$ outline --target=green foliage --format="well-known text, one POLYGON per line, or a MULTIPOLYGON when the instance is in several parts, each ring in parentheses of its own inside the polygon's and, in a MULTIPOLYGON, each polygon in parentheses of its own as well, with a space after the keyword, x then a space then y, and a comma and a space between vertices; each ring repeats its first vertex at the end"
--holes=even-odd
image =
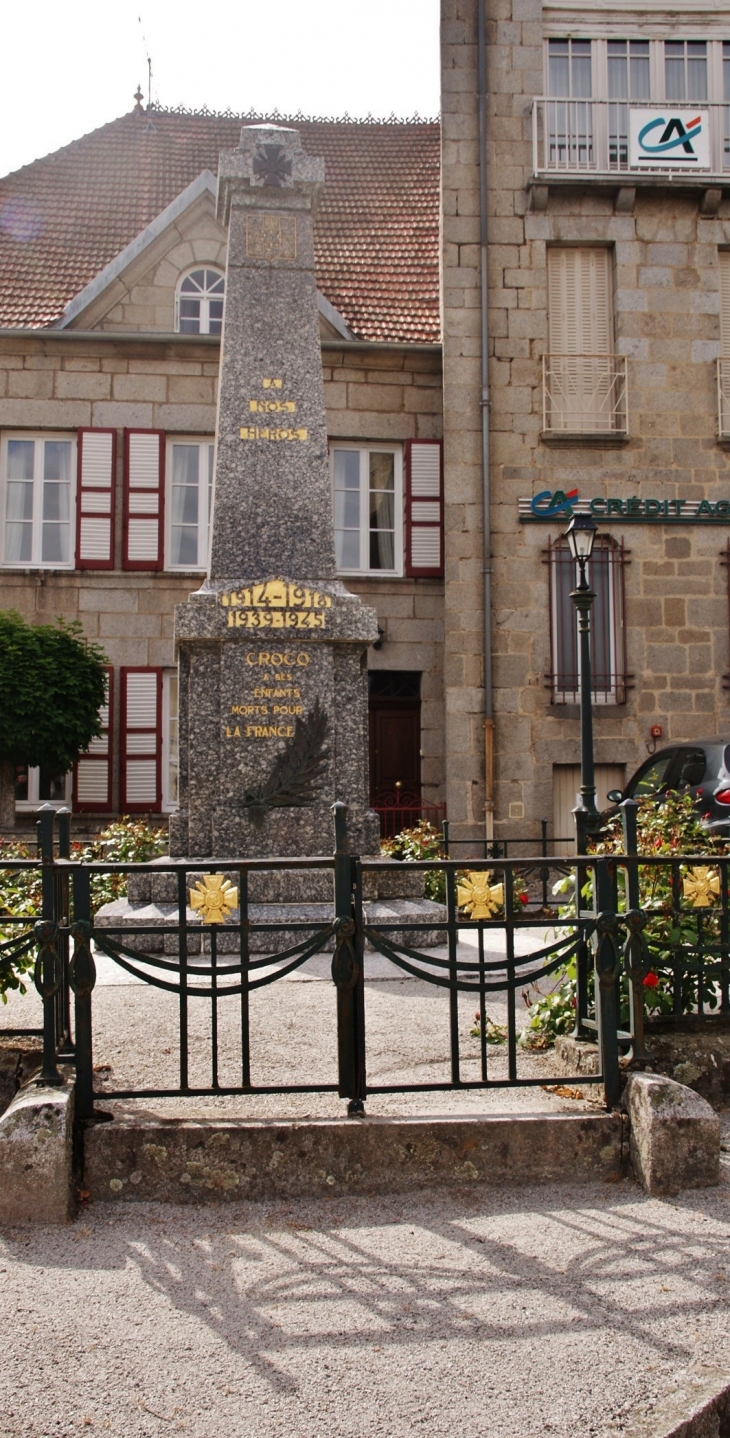
MULTIPOLYGON (((4 943, 28 931, 23 925, 2 924, 2 917, 29 917, 29 926, 40 915, 41 899, 41 882, 39 870, 3 870, 3 864, 6 860, 35 858, 35 846, 31 847, 20 842, 0 840, 0 943, 4 943)), ((0 954, 0 1002, 7 1004, 7 993, 12 990, 25 994, 28 990, 23 978, 33 966, 35 961, 35 951, 12 961, 0 954)))
MULTIPOLYGON (((72 859, 92 863, 128 863, 147 862, 167 852, 168 837, 166 828, 153 829, 141 821, 126 816, 110 824, 90 844, 72 844, 72 859)), ((0 839, 0 944, 28 930, 22 925, 3 925, 2 917, 27 917, 29 929, 41 913, 42 889, 40 870, 12 870, 4 867, 4 861, 16 859, 37 859, 36 846, 20 842, 5 842, 0 839)), ((11 988, 26 993, 23 977, 35 963, 35 952, 11 962, 0 957, 0 1000, 6 1002, 6 994, 11 988)), ((123 874, 103 874, 91 878, 92 906, 94 910, 126 894, 127 876, 123 874)))
MULTIPOLYGON (((405 829, 391 839, 383 840, 381 844, 381 853, 387 857, 404 861, 412 861, 437 859, 442 857, 442 840, 439 831, 425 820, 421 820, 411 829, 405 829)), ((446 890, 444 873, 434 870, 424 874, 424 897, 444 904, 446 890)))
POLYGON ((102 733, 98 714, 105 700, 105 656, 100 647, 84 639, 81 624, 58 621, 57 625, 30 626, 15 612, 0 612, 0 759, 17 764, 38 765, 56 772, 66 772, 94 738, 102 733))
POLYGON ((573 1029, 575 1022, 576 998, 576 962, 573 958, 558 973, 558 981, 554 989, 548 994, 540 996, 530 1004, 530 990, 524 990, 523 995, 528 1006, 528 1019, 520 1034, 519 1042, 524 1047, 532 1049, 542 1049, 552 1046, 558 1036, 569 1034, 573 1029))
MULTIPOLYGON (((88 863, 146 863, 166 853, 169 841, 167 827, 151 828, 141 820, 124 816, 106 827, 93 842, 84 847, 79 846, 73 857, 82 859, 88 863)), ((127 877, 124 873, 96 875, 91 879, 92 908, 96 909, 126 895, 127 877)))
MULTIPOLYGON (((485 1042, 489 1045, 501 1045, 507 1041, 507 1027, 499 1024, 492 1020, 489 1015, 485 1015, 485 1042)), ((471 1036, 477 1038, 481 1036, 481 1014, 477 1010, 474 1017, 474 1023, 470 1030, 471 1036)))
MULTIPOLYGON (((719 910, 684 908, 679 916, 674 912, 670 866, 654 865, 639 869, 640 906, 649 918, 644 933, 651 952, 652 967, 644 980, 644 1007, 650 1017, 675 1013, 675 977, 672 964, 678 949, 683 949, 691 966, 696 947, 699 921, 702 925, 705 949, 721 939, 719 910)), ((703 825, 690 793, 673 793, 660 803, 650 799, 640 801, 637 813, 637 851, 639 855, 668 856, 682 855, 709 859, 730 854, 730 841, 709 832, 703 825)), ((574 1021, 575 995, 575 960, 558 972, 558 985, 550 995, 538 997, 530 1007, 523 1042, 529 1046, 532 1033, 549 1045, 557 1035, 571 1031, 574 1021)), ((620 814, 611 818, 601 839, 590 846, 595 854, 622 854, 625 850, 620 814)), ((677 980, 683 1013, 696 1012, 700 996, 698 974, 689 972, 677 980)), ((573 875, 567 875, 556 884, 553 892, 566 898, 560 911, 563 917, 571 917, 575 912, 573 875)), ((701 995, 705 1008, 712 1010, 719 1006, 719 997, 715 983, 705 977, 701 995)), ((627 1026, 629 1019, 629 989, 627 976, 622 975, 620 1024, 627 1026)), ((590 874, 581 896, 584 908, 592 904, 592 878, 590 874)), ((626 907, 625 872, 619 869, 619 905, 626 907)), ((589 989, 592 994, 593 975, 589 974, 589 989)))

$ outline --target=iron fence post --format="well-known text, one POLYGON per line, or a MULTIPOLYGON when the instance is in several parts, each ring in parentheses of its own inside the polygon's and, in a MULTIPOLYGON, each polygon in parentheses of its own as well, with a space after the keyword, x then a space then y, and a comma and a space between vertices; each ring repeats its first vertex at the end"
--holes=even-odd
MULTIPOLYGON (((55 907, 56 917, 60 925, 58 944, 62 970, 62 982, 57 1001, 58 1011, 58 1045, 59 1057, 73 1059, 75 1048, 71 1033, 69 970, 69 935, 70 893, 69 870, 57 867, 55 881, 55 907)), ((69 861, 71 852, 71 812, 65 807, 55 812, 58 829, 58 859, 69 861)))
POLYGON ((449 858, 449 836, 450 824, 449 820, 445 819, 442 822, 442 841, 443 857, 447 859, 449 858))
POLYGON ((35 923, 34 928, 38 949, 34 973, 34 983, 43 1003, 43 1066, 36 1082, 40 1084, 61 1085, 65 1082, 58 1069, 56 1059, 56 996, 60 987, 62 978, 57 944, 58 926, 54 920, 45 918, 35 923))
POLYGON ((353 902, 353 870, 356 862, 348 852, 347 821, 347 806, 339 800, 332 807, 335 835, 334 872, 335 946, 332 964, 332 977, 337 989, 338 1081, 339 1097, 349 1099, 348 1114, 355 1117, 363 1114, 366 1090, 364 1004, 364 982, 362 962, 358 960, 356 944, 362 954, 362 947, 357 941, 353 902))
POLYGON ((625 916, 627 931, 624 953, 624 967, 629 979, 630 1030, 632 1037, 630 1067, 644 1070, 650 1059, 645 1047, 644 978, 648 971, 646 942, 642 934, 647 920, 641 908, 638 862, 638 831, 637 820, 639 803, 628 797, 621 805, 624 848, 628 861, 625 867, 627 912, 625 916))
POLYGON ((618 1036, 619 1019, 618 984, 620 965, 618 942, 619 921, 617 912, 616 869, 615 860, 600 856, 595 862, 595 878, 594 901, 596 917, 595 951, 594 955, 596 1016, 600 1058, 606 1106, 611 1110, 617 1106, 620 1096, 620 1078, 618 1036))
POLYGON ((74 951, 69 967, 68 979, 75 998, 76 1115, 81 1120, 90 1120, 93 1116, 94 1093, 93 1088, 92 995, 96 980, 96 969, 91 949, 92 923, 91 919, 90 878, 87 870, 80 868, 73 875, 74 920, 70 930, 74 943, 74 951))

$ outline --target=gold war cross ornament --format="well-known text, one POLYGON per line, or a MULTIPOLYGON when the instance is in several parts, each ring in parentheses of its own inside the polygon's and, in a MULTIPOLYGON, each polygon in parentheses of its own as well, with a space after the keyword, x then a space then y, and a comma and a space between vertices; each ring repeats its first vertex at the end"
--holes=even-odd
POLYGON ((491 871, 469 871, 463 880, 457 884, 457 902, 459 907, 465 909, 471 919, 477 920, 490 918, 504 906, 504 883, 490 884, 492 876, 491 871))
POLYGON ((204 923, 211 924, 225 924, 226 915, 238 907, 238 889, 229 882, 222 874, 207 874, 202 881, 198 881, 190 893, 190 903, 193 910, 199 912, 204 923))

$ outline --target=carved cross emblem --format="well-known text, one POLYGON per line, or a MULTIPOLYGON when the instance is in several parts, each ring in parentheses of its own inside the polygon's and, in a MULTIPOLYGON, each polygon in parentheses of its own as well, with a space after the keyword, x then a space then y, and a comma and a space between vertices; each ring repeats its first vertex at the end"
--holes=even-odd
POLYGON ((274 187, 284 186, 292 173, 292 162, 286 158, 284 149, 278 145, 263 145, 254 156, 253 165, 254 174, 267 186, 274 187))
POLYGON ((202 881, 198 881, 190 894, 190 903, 193 910, 199 912, 204 923, 213 924, 225 923, 226 915, 238 906, 238 889, 221 875, 209 874, 202 881))
POLYGON ((492 876, 491 872, 469 871, 463 880, 457 884, 457 902, 459 907, 465 909, 470 918, 477 920, 491 918, 504 904, 504 883, 490 884, 492 876))

